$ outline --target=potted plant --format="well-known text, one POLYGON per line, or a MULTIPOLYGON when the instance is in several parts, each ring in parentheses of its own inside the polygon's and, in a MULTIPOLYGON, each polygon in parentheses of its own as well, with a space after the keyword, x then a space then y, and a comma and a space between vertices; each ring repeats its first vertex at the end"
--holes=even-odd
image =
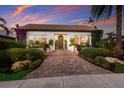
POLYGON ((49 42, 50 50, 53 51, 53 45, 54 43, 53 39, 50 39, 49 42))

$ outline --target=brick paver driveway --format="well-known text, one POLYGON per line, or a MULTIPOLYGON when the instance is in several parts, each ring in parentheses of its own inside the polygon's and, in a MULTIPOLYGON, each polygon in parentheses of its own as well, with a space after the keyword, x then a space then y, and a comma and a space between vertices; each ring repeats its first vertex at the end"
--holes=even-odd
POLYGON ((29 78, 37 78, 44 77, 59 76, 74 75, 92 74, 100 74, 113 73, 109 71, 95 65, 79 57, 75 54, 71 52, 66 50, 66 51, 61 50, 57 50, 54 52, 46 58, 39 68, 38 68, 32 72, 27 76, 25 77, 26 79, 29 78))

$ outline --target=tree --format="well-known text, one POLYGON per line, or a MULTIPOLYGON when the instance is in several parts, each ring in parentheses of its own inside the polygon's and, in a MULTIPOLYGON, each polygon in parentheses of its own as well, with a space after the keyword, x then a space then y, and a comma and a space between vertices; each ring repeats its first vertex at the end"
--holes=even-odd
POLYGON ((114 56, 118 57, 123 54, 124 54, 124 51, 122 49, 121 39, 122 35, 121 37, 122 29, 122 5, 113 6, 111 5, 100 5, 96 6, 98 5, 93 5, 91 10, 91 14, 93 18, 93 19, 97 21, 99 19, 107 19, 111 17, 112 13, 112 12, 115 8, 116 14, 116 44, 114 48, 113 47, 113 52, 114 56))
POLYGON ((115 32, 110 32, 105 34, 109 37, 107 37, 109 40, 114 39, 114 38, 116 34, 113 33, 115 32))
POLYGON ((5 26, 6 22, 3 18, 0 18, 1 23, 0 24, 0 28, 4 29, 6 31, 6 35, 8 35, 10 33, 9 29, 5 26))

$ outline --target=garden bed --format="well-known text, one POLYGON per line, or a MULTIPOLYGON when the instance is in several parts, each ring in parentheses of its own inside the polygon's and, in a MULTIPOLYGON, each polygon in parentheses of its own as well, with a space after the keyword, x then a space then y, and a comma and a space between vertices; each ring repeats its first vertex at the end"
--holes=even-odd
POLYGON ((17 48, 11 48, 9 49, 0 51, 0 81, 15 80, 21 79, 27 75, 29 73, 38 67, 39 67, 46 57, 46 56, 43 51, 42 51, 38 49, 33 49, 17 48))
POLYGON ((116 73, 124 73, 124 64, 114 63, 110 63, 104 59, 106 58, 104 57, 111 57, 112 56, 112 52, 110 50, 102 48, 85 48, 81 49, 81 51, 79 52, 79 56, 83 58, 96 65, 104 68, 107 69, 116 73))

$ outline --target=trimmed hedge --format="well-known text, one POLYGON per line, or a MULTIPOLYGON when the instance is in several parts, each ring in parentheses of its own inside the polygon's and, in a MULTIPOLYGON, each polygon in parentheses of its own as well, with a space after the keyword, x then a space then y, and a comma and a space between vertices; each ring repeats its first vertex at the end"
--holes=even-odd
POLYGON ((114 72, 119 73, 124 73, 124 65, 118 64, 117 63, 114 69, 114 72))
POLYGON ((30 48, 32 49, 25 49, 23 53, 21 54, 19 59, 22 60, 29 60, 34 61, 38 59, 41 59, 45 56, 43 51, 39 50, 40 49, 36 49, 30 48))
POLYGON ((87 58, 93 60, 96 58, 94 57, 100 56, 107 57, 108 56, 112 56, 112 52, 110 50, 102 48, 82 48, 80 52, 79 50, 79 56, 84 57, 82 58, 87 58))
POLYGON ((17 42, 13 40, 6 40, 0 39, 0 50, 5 50, 11 48, 25 48, 26 46, 26 45, 20 42, 17 42))
POLYGON ((29 49, 16 48, 13 48, 5 50, 6 51, 6 55, 11 59, 11 62, 13 62, 25 60, 29 60, 34 61, 38 59, 43 59, 41 58, 45 56, 44 55, 43 51, 41 51, 38 49, 31 49, 33 48, 29 49))
POLYGON ((40 65, 42 62, 43 61, 39 59, 35 61, 30 64, 28 68, 33 70, 34 69, 35 69, 40 66, 40 65))
POLYGON ((11 63, 10 59, 5 53, 5 51, 0 51, 0 72, 9 72, 11 68, 12 63, 11 63))
POLYGON ((0 51, 0 72, 5 72, 12 71, 10 69, 13 63, 18 62, 16 61, 31 60, 32 62, 39 59, 42 61, 43 61, 43 60, 46 56, 45 57, 44 52, 38 49, 29 49, 15 48, 10 48, 12 49, 8 49, 6 50, 0 51))
POLYGON ((21 57, 23 54, 25 50, 26 49, 18 48, 13 48, 5 50, 6 55, 9 57, 11 62, 14 63, 14 62, 24 60, 22 59, 21 58, 21 57))

